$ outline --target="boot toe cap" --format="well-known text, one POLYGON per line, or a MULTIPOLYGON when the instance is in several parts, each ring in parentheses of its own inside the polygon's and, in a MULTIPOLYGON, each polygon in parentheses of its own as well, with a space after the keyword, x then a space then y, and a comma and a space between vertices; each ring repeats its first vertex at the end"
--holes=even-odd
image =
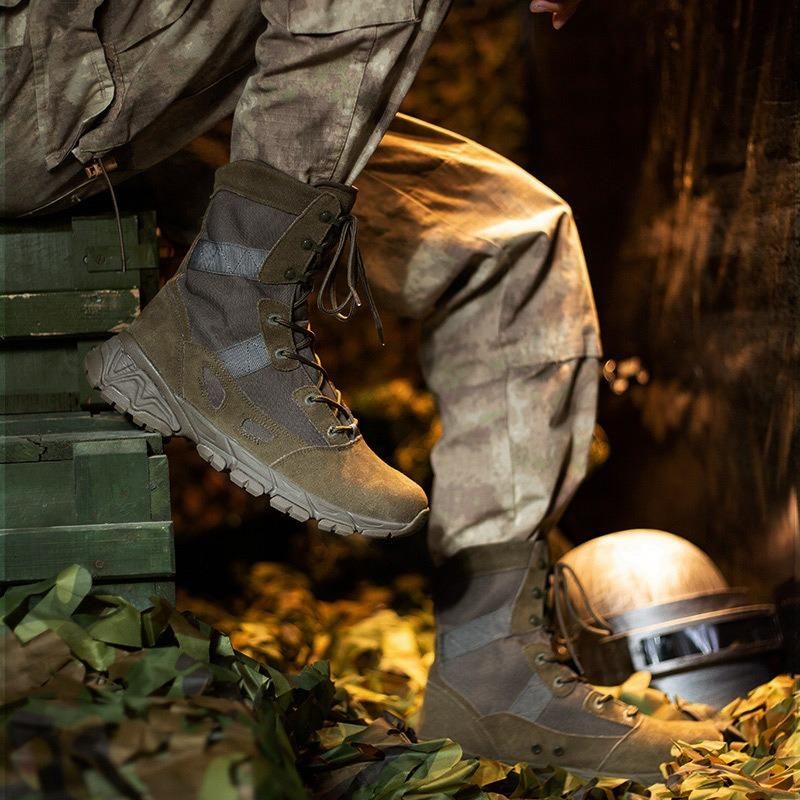
POLYGON ((424 491, 413 481, 381 460, 366 444, 362 438, 347 447, 309 448, 289 455, 274 466, 285 476, 325 502, 341 509, 365 524, 369 521, 398 528, 398 532, 411 532, 423 522, 428 506, 428 500, 424 491))
POLYGON ((600 772, 611 775, 629 775, 644 776, 653 782, 661 781, 659 769, 661 764, 670 760, 672 745, 678 741, 697 743, 703 741, 721 741, 723 737, 718 726, 712 721, 684 721, 662 720, 652 717, 642 716, 640 721, 628 735, 621 740, 599 767, 600 772))

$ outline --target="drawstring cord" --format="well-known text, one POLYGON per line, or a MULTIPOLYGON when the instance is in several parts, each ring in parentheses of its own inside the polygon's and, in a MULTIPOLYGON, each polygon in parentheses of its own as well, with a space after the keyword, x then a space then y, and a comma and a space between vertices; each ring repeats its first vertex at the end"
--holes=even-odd
POLYGON ((122 272, 127 272, 127 259, 121 217, 113 185, 110 179, 105 165, 102 158, 94 158, 93 164, 85 169, 86 172, 89 177, 96 177, 103 176, 107 185, 111 198, 114 211, 117 230, 122 272))
POLYGON ((328 268, 320 285, 317 296, 317 305, 320 311, 333 316, 342 321, 349 319, 355 309, 363 305, 358 289, 362 287, 381 345, 385 344, 383 326, 367 277, 358 241, 358 220, 351 213, 339 219, 339 239, 328 268), (346 279, 348 291, 345 297, 339 302, 336 284, 337 269, 347 241, 349 240, 349 249, 346 261, 346 279), (325 301, 327 295, 327 306, 325 301))

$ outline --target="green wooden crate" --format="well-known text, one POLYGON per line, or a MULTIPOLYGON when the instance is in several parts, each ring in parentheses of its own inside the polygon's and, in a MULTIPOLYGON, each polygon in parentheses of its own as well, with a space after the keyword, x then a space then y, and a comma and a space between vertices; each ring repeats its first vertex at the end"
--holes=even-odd
POLYGON ((12 222, 0 224, 0 339, 108 335, 125 328, 140 312, 141 308, 158 290, 158 246, 154 212, 143 212, 122 216, 122 225, 127 257, 127 269, 123 273, 116 223, 113 215, 62 218, 55 221, 12 222))
POLYGON ((0 414, 10 414, 55 411, 72 411, 104 405, 102 397, 88 385, 83 364, 86 354, 94 347, 102 343, 103 339, 78 339, 68 340, 56 339, 48 341, 7 343, 0 351, 0 414))
POLYGON ((74 413, 9 415, 0 418, 0 586, 39 580, 56 574, 67 565, 78 562, 91 571, 99 591, 117 591, 139 605, 145 605, 150 595, 157 594, 174 600, 174 548, 170 510, 168 469, 161 436, 139 430, 115 413, 92 414, 74 413))
POLYGON ((52 411, 74 411, 102 405, 101 397, 87 386, 82 363, 88 351, 113 333, 126 327, 158 289, 158 245, 154 211, 125 215, 122 220, 128 262, 126 272, 122 272, 116 221, 113 215, 0 223, 0 414, 52 411))

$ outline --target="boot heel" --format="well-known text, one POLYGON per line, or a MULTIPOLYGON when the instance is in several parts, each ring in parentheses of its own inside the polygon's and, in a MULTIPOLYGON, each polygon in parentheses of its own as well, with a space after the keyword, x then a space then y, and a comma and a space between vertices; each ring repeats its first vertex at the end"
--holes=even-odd
POLYGON ((459 744, 467 757, 477 757, 494 758, 496 751, 493 741, 482 728, 477 714, 474 709, 460 701, 443 685, 439 681, 433 667, 425 692, 419 727, 420 738, 426 740, 442 738, 449 738, 459 744))
POLYGON ((137 361, 129 350, 134 352, 139 350, 131 340, 126 349, 125 334, 120 334, 90 351, 85 360, 84 364, 89 384, 100 392, 102 397, 118 411, 129 415, 135 424, 166 436, 171 436, 180 432, 181 426, 176 416, 148 373, 137 361))

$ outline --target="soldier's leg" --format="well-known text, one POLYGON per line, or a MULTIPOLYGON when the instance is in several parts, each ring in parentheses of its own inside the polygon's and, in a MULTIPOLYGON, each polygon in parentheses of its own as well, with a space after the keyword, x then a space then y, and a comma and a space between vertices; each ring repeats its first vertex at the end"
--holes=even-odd
MULTIPOLYGON (((110 176, 115 183, 161 162, 233 111, 250 72, 255 68, 254 47, 266 23, 254 0, 227 0, 223 4, 186 0, 182 14, 166 14, 155 0, 139 4, 104 3, 93 19, 101 51, 114 84, 113 96, 107 109, 89 125, 60 164, 47 168, 45 143, 52 139, 54 123, 47 114, 47 84, 36 84, 29 28, 35 8, 25 3, 12 10, 0 8, 0 32, 13 37, 13 46, 0 51, 0 217, 14 217, 32 213, 49 213, 68 208, 107 187, 103 177, 88 178, 83 167, 94 158, 112 155, 117 166, 110 176)), ((72 76, 77 86, 96 79, 95 72, 83 66, 83 73, 72 76)), ((86 112, 78 106, 70 109, 76 125, 86 112)), ((51 65, 59 71, 76 68, 76 64, 51 65)), ((177 3, 162 8, 180 7, 177 3)))
POLYGON ((261 8, 268 23, 256 47, 257 69, 248 81, 235 112, 231 159, 258 159, 304 181, 332 180, 350 184, 361 171, 390 125, 452 0, 339 0, 335 2, 287 3, 283 0, 261 0, 261 8))
POLYGON ((359 180, 366 235, 375 281, 385 299, 427 322, 422 366, 440 401, 444 433, 433 454, 435 477, 430 545, 442 566, 434 584, 437 629, 436 656, 427 684, 420 729, 423 738, 451 737, 468 753, 515 763, 553 764, 584 773, 634 774, 646 784, 659 779, 658 765, 676 739, 721 738, 712 723, 666 722, 645 718, 578 679, 567 665, 556 661, 545 621, 548 565, 546 543, 539 533, 554 520, 584 473, 594 418, 599 346, 594 308, 580 245, 569 208, 550 191, 512 163, 466 139, 406 118, 399 118, 359 180))
POLYGON ((400 115, 359 180, 364 242, 377 295, 403 312, 425 319, 426 338, 421 359, 427 380, 439 399, 444 434, 433 452, 434 482, 430 543, 434 555, 440 559, 470 545, 528 539, 555 519, 583 476, 594 422, 599 346, 596 318, 582 251, 570 209, 560 198, 517 166, 475 142, 400 115))

